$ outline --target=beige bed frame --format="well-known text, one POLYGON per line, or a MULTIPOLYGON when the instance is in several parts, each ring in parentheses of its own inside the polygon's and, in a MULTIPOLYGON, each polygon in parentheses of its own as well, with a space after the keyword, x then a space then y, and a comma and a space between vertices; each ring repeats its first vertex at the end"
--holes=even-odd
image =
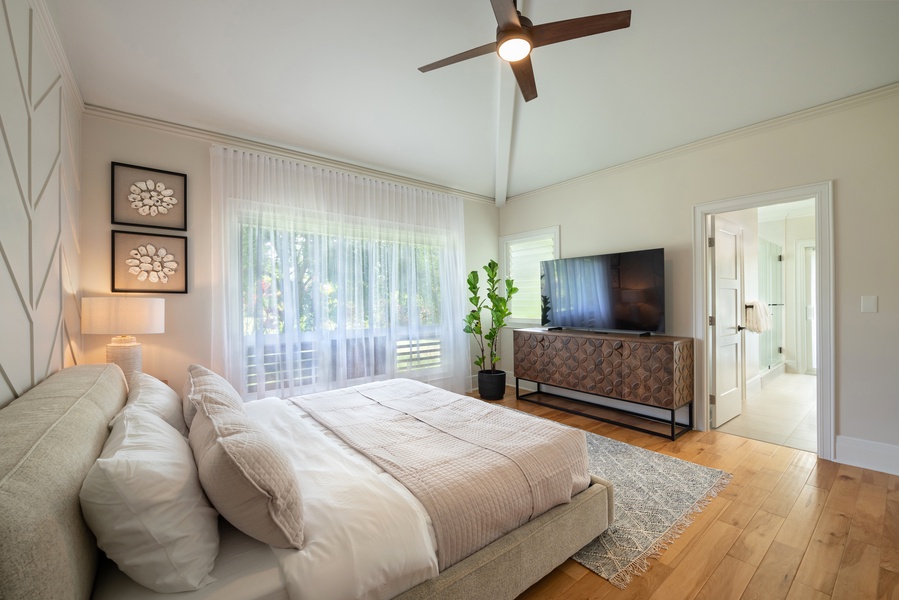
MULTIPOLYGON (((86 599, 91 597, 99 552, 93 536, 82 518, 78 496, 83 480, 102 449, 108 433, 108 423, 124 404, 127 394, 123 373, 115 365, 85 365, 62 370, 0 410, 0 598, 7 600, 31 600, 37 598, 86 599)), ((558 506, 458 563, 433 578, 396 597, 400 600, 424 600, 513 599, 606 529, 613 519, 612 485, 595 477, 591 486, 567 504, 558 506)), ((179 598, 189 598, 191 594, 179 594, 179 598)))

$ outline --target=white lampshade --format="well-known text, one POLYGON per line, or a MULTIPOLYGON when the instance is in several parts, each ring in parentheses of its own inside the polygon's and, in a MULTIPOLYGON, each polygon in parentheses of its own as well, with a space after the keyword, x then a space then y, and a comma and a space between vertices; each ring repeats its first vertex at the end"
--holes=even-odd
POLYGON ((107 346, 107 362, 115 363, 124 371, 126 381, 130 384, 132 373, 142 370, 142 359, 141 346, 131 334, 151 334, 164 333, 165 309, 165 299, 155 298, 110 296, 108 297, 82 298, 82 334, 110 334, 115 336, 107 346))
POLYGON ((164 333, 165 309, 165 300, 161 298, 127 297, 111 296, 103 297, 82 298, 82 334, 104 334, 119 335, 164 333))

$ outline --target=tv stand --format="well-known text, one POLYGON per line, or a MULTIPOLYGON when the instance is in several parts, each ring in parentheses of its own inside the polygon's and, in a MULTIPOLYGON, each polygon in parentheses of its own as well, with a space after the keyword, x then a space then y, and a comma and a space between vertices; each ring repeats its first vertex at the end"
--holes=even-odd
POLYGON ((652 434, 674 439, 693 428, 693 339, 684 337, 611 334, 571 330, 551 331, 541 328, 514 330, 514 372, 516 379, 516 398, 652 434), (600 398, 604 397, 668 411, 669 420, 597 402, 582 400, 543 390, 544 385, 585 393, 600 398), (616 419, 603 416, 595 407, 627 415, 647 424, 657 424, 655 429, 616 419), (535 382, 539 391, 521 395, 519 385, 520 380, 535 382), (675 414, 678 408, 688 406, 688 424, 678 423, 675 414), (664 424, 666 431, 659 428, 658 423, 664 424))

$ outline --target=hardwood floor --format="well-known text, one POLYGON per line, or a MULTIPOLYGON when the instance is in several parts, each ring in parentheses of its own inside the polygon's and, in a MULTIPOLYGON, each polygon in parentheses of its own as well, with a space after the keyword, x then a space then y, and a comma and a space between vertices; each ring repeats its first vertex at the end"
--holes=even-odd
POLYGON ((660 558, 650 560, 651 568, 621 590, 570 559, 519 596, 519 600, 724 600, 728 599, 789 600, 899 600, 899 476, 833 463, 805 451, 718 432, 688 432, 675 442, 515 399, 513 388, 507 388, 506 397, 499 403, 624 442, 733 473, 733 481, 694 521, 660 558))

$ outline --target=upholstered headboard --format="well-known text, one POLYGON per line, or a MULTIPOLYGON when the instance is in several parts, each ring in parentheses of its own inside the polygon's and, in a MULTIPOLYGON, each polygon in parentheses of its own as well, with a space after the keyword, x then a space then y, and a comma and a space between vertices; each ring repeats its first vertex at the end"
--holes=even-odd
POLYGON ((83 480, 100 453, 108 434, 108 422, 125 404, 127 389, 122 371, 116 365, 82 365, 59 371, 0 411, 0 566, 0 596, 3 600, 90 598, 98 553, 94 537, 82 518, 79 495, 83 480))

